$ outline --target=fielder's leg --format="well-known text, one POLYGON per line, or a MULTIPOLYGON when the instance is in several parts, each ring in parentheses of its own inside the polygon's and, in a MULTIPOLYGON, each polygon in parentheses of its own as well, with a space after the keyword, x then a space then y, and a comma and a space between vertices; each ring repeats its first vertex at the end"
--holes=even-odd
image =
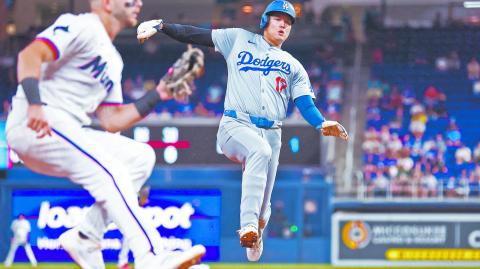
POLYGON ((7 133, 8 141, 28 167, 35 171, 48 175, 68 177, 74 182, 83 186, 107 212, 110 217, 128 239, 131 244, 131 248, 136 258, 139 259, 151 252, 156 254, 160 248, 160 237, 157 231, 138 204, 137 196, 132 183, 128 178, 128 172, 123 164, 107 151, 97 141, 89 139, 80 126, 72 126, 71 122, 58 122, 52 121, 51 125, 54 132, 54 136, 37 139, 35 134, 32 130, 21 126, 7 133))
POLYGON ((24 246, 26 254, 29 260, 33 267, 37 267, 37 261, 33 252, 30 244, 27 242, 24 246))
MULTIPOLYGON (((119 135, 114 135, 104 132, 91 129, 85 129, 87 135, 92 139, 99 142, 103 147, 120 161, 126 168, 128 172, 128 178, 132 181, 135 193, 137 193, 150 176, 154 166, 156 157, 152 148, 147 144, 138 142, 129 138, 119 135)), ((78 225, 78 230, 99 243, 102 239, 108 225, 111 222, 106 213, 102 208, 100 204, 96 203, 90 208, 82 222, 78 225)))
POLYGON ((11 267, 12 264, 14 260, 15 254, 17 250, 17 249, 20 245, 20 244, 14 237, 11 242, 9 251, 6 258, 5 263, 4 261, 5 267, 11 267))

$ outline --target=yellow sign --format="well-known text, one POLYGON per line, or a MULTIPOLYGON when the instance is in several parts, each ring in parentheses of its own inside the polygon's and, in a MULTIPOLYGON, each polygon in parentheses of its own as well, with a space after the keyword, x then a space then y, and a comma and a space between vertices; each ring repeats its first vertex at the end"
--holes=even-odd
POLYGON ((447 249, 433 248, 429 249, 407 248, 396 248, 394 249, 388 249, 385 253, 385 258, 388 260, 414 260, 437 261, 472 261, 476 260, 480 261, 480 249, 447 249))

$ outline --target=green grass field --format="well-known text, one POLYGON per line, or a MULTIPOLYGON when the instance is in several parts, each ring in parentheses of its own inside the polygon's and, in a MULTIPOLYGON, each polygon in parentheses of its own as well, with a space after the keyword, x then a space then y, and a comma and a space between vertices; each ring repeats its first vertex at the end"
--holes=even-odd
MULTIPOLYGON (((355 269, 355 267, 334 267, 330 265, 320 264, 235 264, 213 263, 214 264, 209 264, 211 269, 355 269)), ((74 265, 70 263, 42 263, 36 268, 41 269, 79 269, 79 267, 74 265)), ((28 264, 22 263, 24 264, 14 264, 10 269, 22 269, 33 268, 28 264)), ((404 269, 413 268, 415 267, 374 267, 374 269, 390 269, 394 268, 399 269, 404 269)), ((112 264, 108 264, 106 269, 117 269, 116 265, 112 264)), ((420 267, 423 269, 438 269, 438 267, 420 267)), ((0 269, 7 268, 2 265, 0 265, 0 269)), ((368 269, 370 268, 364 267, 357 267, 363 269, 368 269)), ((459 268, 454 268, 448 267, 448 269, 461 269, 459 268)))

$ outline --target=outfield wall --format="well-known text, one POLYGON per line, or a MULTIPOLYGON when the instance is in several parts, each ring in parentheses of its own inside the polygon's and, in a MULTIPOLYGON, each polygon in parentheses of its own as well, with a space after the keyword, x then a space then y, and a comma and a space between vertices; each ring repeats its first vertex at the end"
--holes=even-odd
MULTIPOLYGON (((239 246, 236 232, 239 227, 239 205, 241 190, 241 172, 238 167, 222 167, 192 168, 188 167, 178 168, 155 168, 149 183, 153 190, 167 190, 176 192, 184 190, 191 191, 180 197, 161 197, 162 193, 156 196, 162 207, 177 204, 177 209, 189 201, 200 214, 192 218, 193 228, 189 230, 174 227, 173 231, 174 235, 192 237, 194 241, 210 244, 210 249, 214 252, 215 244, 218 244, 219 256, 209 255, 209 260, 225 262, 246 262, 244 249, 239 246), (215 201, 204 196, 217 192, 221 195, 219 206, 216 210, 215 201), (215 229, 215 214, 208 211, 219 211, 219 226, 215 229), (199 207, 194 204, 201 200, 209 206, 199 207), (212 221, 201 224, 196 220, 204 218, 212 221), (208 230, 213 236, 198 236, 208 230)), ((332 188, 330 184, 326 183, 318 172, 311 169, 289 167, 279 169, 272 199, 273 212, 270 226, 271 230, 279 230, 279 225, 283 225, 280 233, 271 233, 265 241, 265 248, 262 262, 301 263, 327 263, 330 258, 330 222, 331 208, 330 204, 332 188), (309 207, 307 214, 304 210, 306 203, 309 207)), ((36 236, 49 236, 55 239, 61 231, 65 230, 71 223, 59 220, 61 213, 80 209, 93 200, 78 187, 67 180, 48 177, 36 174, 24 168, 14 168, 8 172, 7 180, 0 180, 0 261, 5 258, 11 233, 8 229, 13 217, 23 210, 31 211, 27 216, 33 228, 45 228, 45 214, 41 217, 40 209, 52 209, 55 202, 55 208, 61 211, 59 216, 49 216, 50 223, 49 230, 36 231, 36 236), (51 200, 47 207, 43 201, 51 200), (40 194, 31 195, 36 189, 40 194)), ((107 261, 112 260, 116 257, 116 251, 109 250, 104 252, 107 261)), ((60 249, 50 256, 59 256, 54 261, 60 261, 66 258, 60 249)), ((27 260, 22 249, 17 254, 18 260, 27 260)), ((107 237, 114 240, 119 236, 113 231, 107 237)), ((30 242, 36 247, 37 238, 31 238, 30 242)), ((114 247, 117 241, 109 241, 114 247)), ((169 231, 160 230, 164 234, 169 231)), ((47 257, 43 260, 51 260, 47 257)))

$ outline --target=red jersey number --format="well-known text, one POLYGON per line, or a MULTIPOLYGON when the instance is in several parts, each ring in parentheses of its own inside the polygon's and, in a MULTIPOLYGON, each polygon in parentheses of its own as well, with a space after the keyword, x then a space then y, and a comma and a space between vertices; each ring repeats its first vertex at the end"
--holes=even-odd
POLYGON ((285 79, 279 76, 277 77, 276 78, 276 91, 280 93, 285 89, 287 88, 287 84, 285 79))

